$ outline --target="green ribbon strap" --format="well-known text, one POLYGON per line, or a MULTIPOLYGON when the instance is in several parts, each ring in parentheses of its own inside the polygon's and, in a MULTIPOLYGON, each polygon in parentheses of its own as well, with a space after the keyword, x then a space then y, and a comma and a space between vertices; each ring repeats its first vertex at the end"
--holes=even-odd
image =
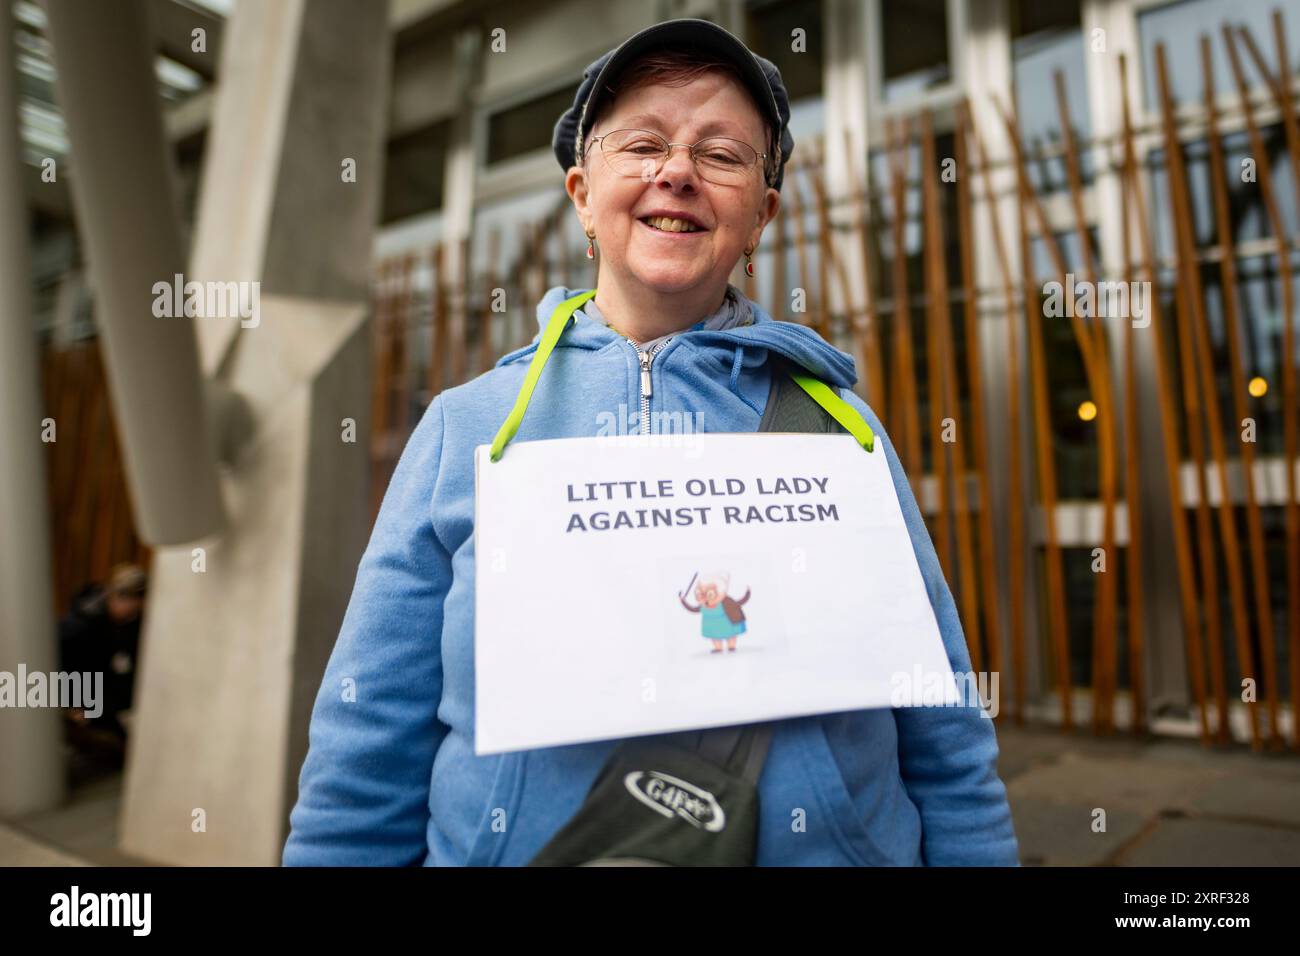
POLYGON ((855 438, 868 452, 872 452, 874 447, 874 433, 860 413, 844 400, 833 390, 819 379, 803 374, 791 372, 791 376, 805 391, 814 400, 855 438))
POLYGON ((521 423, 540 375, 552 351, 574 312, 584 303, 597 294, 594 289, 565 300, 554 310, 544 331, 512 410, 494 438, 490 452, 490 459, 493 463, 499 460, 507 443, 514 437, 521 423))

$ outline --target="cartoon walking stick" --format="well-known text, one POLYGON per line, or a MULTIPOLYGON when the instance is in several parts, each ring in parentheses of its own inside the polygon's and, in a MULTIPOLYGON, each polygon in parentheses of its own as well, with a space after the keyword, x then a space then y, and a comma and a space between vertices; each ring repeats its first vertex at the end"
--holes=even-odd
POLYGON ((685 594, 690 593, 690 590, 698 576, 698 571, 693 574, 691 581, 688 584, 687 588, 683 591, 679 593, 679 598, 683 597, 685 594))

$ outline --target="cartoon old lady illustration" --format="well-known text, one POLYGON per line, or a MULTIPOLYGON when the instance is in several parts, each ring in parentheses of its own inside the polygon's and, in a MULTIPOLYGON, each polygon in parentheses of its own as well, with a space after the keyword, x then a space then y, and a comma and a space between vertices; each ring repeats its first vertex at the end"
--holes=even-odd
POLYGON ((688 611, 701 614, 702 637, 713 642, 712 653, 721 653, 724 639, 729 651, 736 651, 736 638, 747 630, 745 616, 741 607, 750 598, 750 588, 739 601, 728 596, 729 575, 724 572, 717 572, 701 576, 695 586, 695 597, 700 606, 690 606, 684 594, 679 594, 679 600, 688 611))

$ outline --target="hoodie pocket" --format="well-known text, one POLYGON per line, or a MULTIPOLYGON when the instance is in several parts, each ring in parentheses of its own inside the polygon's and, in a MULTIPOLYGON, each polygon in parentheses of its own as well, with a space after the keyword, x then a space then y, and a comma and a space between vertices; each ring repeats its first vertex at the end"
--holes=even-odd
POLYGON ((853 864, 863 866, 888 866, 894 864, 873 839, 849 791, 831 747, 821 715, 804 720, 804 765, 810 777, 811 785, 821 801, 828 818, 828 826, 837 844, 853 864))

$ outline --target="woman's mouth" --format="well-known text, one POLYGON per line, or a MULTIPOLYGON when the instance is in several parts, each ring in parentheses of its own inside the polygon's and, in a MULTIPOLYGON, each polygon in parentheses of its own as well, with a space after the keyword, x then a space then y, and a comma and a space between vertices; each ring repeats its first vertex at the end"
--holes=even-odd
POLYGON ((680 237, 698 235, 702 235, 706 230, 686 220, 676 219, 668 217, 652 216, 637 220, 644 226, 654 232, 667 236, 680 237))

